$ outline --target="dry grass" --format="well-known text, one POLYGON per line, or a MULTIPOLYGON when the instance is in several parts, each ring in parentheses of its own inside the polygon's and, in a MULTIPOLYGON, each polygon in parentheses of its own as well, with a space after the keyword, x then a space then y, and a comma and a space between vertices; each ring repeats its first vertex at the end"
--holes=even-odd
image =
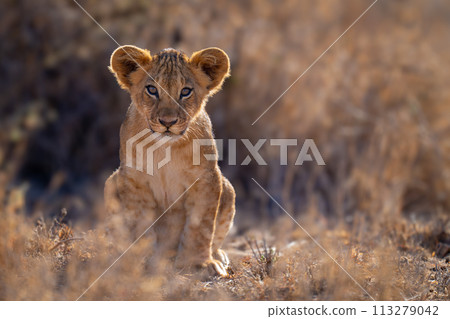
MULTIPOLYGON (((228 279, 211 278, 205 281, 193 275, 180 275, 168 265, 152 263, 149 238, 144 237, 82 297, 86 300, 365 300, 371 299, 341 269, 250 180, 254 178, 266 188, 354 278, 376 300, 449 300, 450 278, 450 141, 449 43, 444 40, 450 30, 450 7, 446 1, 379 1, 360 22, 327 53, 255 126, 250 125, 370 3, 365 1, 320 1, 286 1, 281 5, 268 1, 170 2, 110 1, 94 5, 81 2, 120 43, 141 45, 153 51, 172 46, 190 52, 209 46, 219 46, 231 55, 232 75, 223 90, 207 104, 218 138, 249 138, 254 142, 260 138, 313 138, 328 165, 279 166, 278 148, 264 147, 261 151, 269 166, 221 166, 234 185, 238 196, 235 230, 225 245, 232 259, 232 275, 228 279)), ((0 90, 0 300, 75 300, 132 242, 110 237, 98 219, 103 211, 102 191, 104 180, 118 164, 118 130, 129 101, 125 92, 121 92, 106 67, 115 44, 72 3, 52 0, 3 1, 0 5, 0 40, 2 44, 0 67, 5 80, 0 90)), ((292 164, 299 151, 293 151, 289 158, 292 164)), ((240 148, 239 157, 248 155, 240 148)))
MULTIPOLYGON (((244 236, 233 236, 227 246, 232 259, 231 275, 228 279, 214 278, 202 279, 193 275, 182 275, 171 269, 170 265, 159 265, 159 269, 149 268, 151 255, 149 239, 144 237, 82 297, 89 300, 366 300, 370 298, 320 249, 301 231, 292 225, 290 220, 280 217, 275 225, 263 231, 274 236, 269 240, 250 240, 244 236), (284 239, 274 238, 282 232, 284 239)), ((128 243, 118 243, 100 231, 77 232, 67 225, 60 216, 47 223, 39 219, 35 225, 7 206, 2 211, 8 212, 2 218, 1 230, 7 240, 2 240, 0 248, 2 272, 0 279, 3 284, 0 291, 2 299, 25 300, 76 300, 85 290, 121 253, 128 243)), ((370 232, 361 240, 349 231, 339 227, 333 230, 312 226, 312 233, 333 256, 375 300, 447 300, 450 279, 449 262, 441 256, 435 256, 437 236, 442 230, 435 221, 431 223, 412 224, 405 219, 379 232, 370 232)), ((440 224, 445 223, 445 216, 441 216, 440 224)), ((261 234, 250 234, 263 239, 261 234)))

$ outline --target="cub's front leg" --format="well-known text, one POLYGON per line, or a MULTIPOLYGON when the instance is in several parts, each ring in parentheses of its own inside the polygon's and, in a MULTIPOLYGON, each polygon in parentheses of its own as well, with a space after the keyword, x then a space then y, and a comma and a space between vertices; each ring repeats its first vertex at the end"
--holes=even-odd
POLYGON ((177 256, 176 265, 178 268, 189 267, 210 267, 214 269, 216 273, 224 277, 228 275, 227 271, 221 262, 212 257, 212 245, 214 237, 215 226, 215 222, 218 210, 222 188, 219 169, 214 169, 203 175, 194 185, 187 194, 185 205, 187 214, 185 227, 181 239, 177 256))

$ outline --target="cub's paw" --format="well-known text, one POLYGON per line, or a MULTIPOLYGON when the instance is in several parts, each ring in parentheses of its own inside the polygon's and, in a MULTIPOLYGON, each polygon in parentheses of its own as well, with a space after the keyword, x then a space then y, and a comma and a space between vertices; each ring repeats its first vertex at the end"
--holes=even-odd
POLYGON ((184 274, 192 273, 190 274, 196 273, 200 275, 200 277, 206 279, 213 276, 228 277, 229 275, 226 268, 220 260, 214 259, 209 259, 203 262, 199 261, 189 263, 183 262, 178 258, 174 266, 184 274))
POLYGON ((229 258, 228 257, 224 250, 218 249, 217 250, 213 255, 214 258, 220 260, 223 265, 225 269, 228 269, 230 264, 229 258))
POLYGON ((213 276, 218 275, 221 277, 228 277, 229 275, 225 267, 222 262, 216 259, 211 259, 206 261, 206 262, 202 264, 202 268, 203 268, 208 271, 208 275, 213 276))

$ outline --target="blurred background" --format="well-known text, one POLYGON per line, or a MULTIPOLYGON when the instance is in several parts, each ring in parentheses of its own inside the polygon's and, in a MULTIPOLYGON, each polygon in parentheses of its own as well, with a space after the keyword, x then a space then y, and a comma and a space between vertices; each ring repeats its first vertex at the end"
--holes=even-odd
MULTIPOLYGON (((438 207, 449 209, 450 95, 448 91, 450 58, 449 53, 450 7, 446 1, 380 1, 286 94, 254 126, 250 124, 372 3, 368 1, 327 1, 216 1, 212 2, 196 1, 80 1, 81 5, 121 44, 132 44, 155 52, 168 47, 180 49, 189 54, 205 47, 216 46, 225 50, 231 58, 232 75, 221 92, 207 104, 217 138, 248 138, 254 143, 260 138, 298 138, 300 146, 305 138, 313 138, 327 165, 319 168, 315 163, 305 163, 302 167, 293 165, 300 148, 292 148, 288 166, 280 166, 278 148, 266 146, 260 150, 269 165, 258 167, 253 160, 249 166, 228 166, 226 161, 222 163, 223 169, 237 189, 239 208, 250 205, 248 211, 267 216, 275 215, 269 200, 250 179, 254 177, 291 211, 301 212, 313 203, 325 215, 369 214, 410 212, 430 214, 438 207)), ((106 178, 118 165, 119 129, 130 101, 128 94, 120 89, 108 69, 109 57, 117 45, 72 1, 2 1, 0 25, 2 82, 0 98, 0 160, 2 193, 12 185, 25 188, 28 213, 53 214, 65 206, 72 217, 91 217, 106 178)), ((238 158, 248 154, 238 142, 238 158)))
MULTIPOLYGON (((420 245, 433 248, 436 242, 447 243, 449 230, 450 194, 450 44, 450 6, 447 0, 378 1, 256 124, 251 125, 260 115, 372 2, 359 0, 225 1, 78 1, 121 45, 132 44, 155 52, 168 47, 180 49, 188 54, 210 46, 220 47, 230 56, 231 74, 222 91, 211 98, 207 106, 217 138, 248 138, 254 143, 261 138, 280 138, 313 139, 326 162, 326 167, 307 162, 301 166, 293 165, 300 148, 291 148, 288 166, 279 165, 279 148, 267 145, 260 150, 269 166, 231 166, 221 162, 223 173, 232 181, 237 193, 237 232, 242 233, 251 228, 275 220, 283 214, 250 178, 255 178, 291 213, 321 224, 322 230, 347 225, 361 238, 371 231, 376 233, 399 221, 433 223, 437 226, 423 237, 420 245)), ((34 216, 54 216, 66 207, 70 220, 95 227, 96 219, 103 206, 103 188, 105 180, 119 164, 119 129, 130 101, 128 94, 120 88, 107 68, 110 56, 118 45, 72 1, 42 0, 3 0, 0 4, 0 71, 2 82, 0 89, 0 195, 4 213, 34 216)), ((238 142, 238 162, 248 154, 238 142)))

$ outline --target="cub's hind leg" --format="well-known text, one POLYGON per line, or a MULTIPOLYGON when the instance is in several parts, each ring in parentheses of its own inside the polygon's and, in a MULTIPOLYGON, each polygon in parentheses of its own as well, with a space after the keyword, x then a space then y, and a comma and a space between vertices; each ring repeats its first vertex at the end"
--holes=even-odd
POLYGON ((235 192, 233 187, 229 181, 224 177, 222 175, 222 190, 219 207, 216 219, 215 230, 212 248, 212 251, 215 258, 219 260, 227 267, 229 263, 228 255, 221 249, 220 249, 226 236, 233 225, 233 221, 235 213, 235 192))
MULTIPOLYGON (((130 240, 135 240, 151 223, 155 218, 155 210, 156 206, 152 194, 145 188, 145 183, 141 182, 138 175, 127 174, 119 167, 108 179, 105 184, 104 194, 106 210, 105 223, 110 234, 119 242, 126 243, 130 240)), ((149 232, 149 236, 154 235, 149 232)))

